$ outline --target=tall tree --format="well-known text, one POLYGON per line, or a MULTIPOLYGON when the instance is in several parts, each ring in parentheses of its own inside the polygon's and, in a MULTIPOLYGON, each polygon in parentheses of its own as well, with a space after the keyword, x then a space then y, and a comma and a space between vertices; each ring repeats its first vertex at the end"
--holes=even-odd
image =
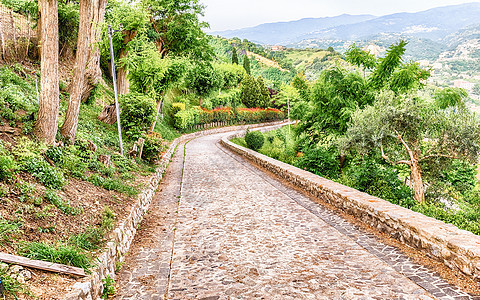
POLYGON ((239 63, 238 58, 237 51, 236 47, 233 47, 232 54, 232 64, 236 64, 238 65, 239 63))
POLYGON ((93 1, 91 0, 80 0, 79 21, 79 28, 74 75, 71 86, 69 102, 64 122, 61 129, 61 135, 72 142, 74 142, 78 124, 78 120, 85 74, 86 65, 87 63, 89 43, 90 33, 90 29, 92 13, 91 14, 93 1))
POLYGON ((103 24, 107 2, 106 0, 93 0, 90 21, 91 19, 91 23, 87 25, 90 27, 90 33, 89 40, 90 46, 88 50, 87 66, 85 72, 85 80, 83 81, 82 94, 82 102, 85 102, 89 98, 92 91, 102 76, 102 72, 100 68, 100 55, 99 44, 101 40, 101 31, 100 24, 103 24))
POLYGON ((58 128, 59 94, 58 59, 59 52, 58 37, 58 4, 57 0, 39 0, 39 7, 41 22, 41 34, 40 39, 42 48, 41 53, 41 91, 39 101, 39 106, 38 117, 35 125, 34 134, 42 141, 49 145, 55 144, 55 139, 58 128))
POLYGON ((249 75, 251 74, 250 63, 248 56, 245 53, 243 61, 243 66, 247 74, 249 75))

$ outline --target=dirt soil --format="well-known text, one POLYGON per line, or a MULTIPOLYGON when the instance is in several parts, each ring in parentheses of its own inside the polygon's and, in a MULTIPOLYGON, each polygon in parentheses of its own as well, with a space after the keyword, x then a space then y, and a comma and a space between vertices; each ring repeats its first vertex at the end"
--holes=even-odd
MULTIPOLYGON (((110 191, 87 182, 73 178, 69 178, 68 183, 58 194, 65 202, 69 201, 71 206, 83 208, 83 213, 74 216, 64 214, 57 208, 44 199, 40 205, 33 204, 34 199, 41 199, 46 189, 29 174, 21 172, 17 177, 15 182, 9 184, 10 191, 7 196, 0 197, 0 217, 13 221, 20 220, 23 224, 21 228, 22 232, 16 239, 9 243, 5 243, 0 247, 0 251, 16 255, 16 249, 21 241, 54 243, 58 241, 65 241, 71 236, 83 232, 86 228, 100 225, 104 208, 108 207, 116 213, 116 224, 126 219, 130 212, 132 207, 135 202, 135 198, 129 197, 114 191, 110 191), (25 186, 25 184, 31 185, 33 191, 27 194, 20 192, 20 185, 25 186)), ((32 279, 26 282, 26 286, 35 297, 24 295, 19 295, 19 299, 59 299, 58 297, 67 293, 76 280, 74 276, 62 275, 28 268, 32 273, 32 279)), ((135 183, 144 186, 150 177, 137 174, 135 183)), ((97 255, 103 251, 100 249, 92 255, 97 255)), ((106 241, 110 240, 110 231, 109 236, 105 236, 106 241)), ((5 299, 15 299, 8 295, 5 299)))

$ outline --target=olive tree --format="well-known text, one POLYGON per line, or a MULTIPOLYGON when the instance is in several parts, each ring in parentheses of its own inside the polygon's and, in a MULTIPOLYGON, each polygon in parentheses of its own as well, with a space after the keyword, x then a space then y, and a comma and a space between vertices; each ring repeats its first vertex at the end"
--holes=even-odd
POLYGON ((472 113, 460 106, 450 107, 443 109, 429 101, 411 95, 405 96, 397 96, 392 92, 382 92, 376 99, 374 104, 355 111, 342 142, 344 150, 355 150, 361 153, 367 153, 371 151, 379 151, 383 159, 393 165, 405 164, 410 168, 410 179, 413 186, 415 200, 422 203, 425 198, 423 174, 423 169, 435 170, 435 165, 445 164, 456 159, 461 159, 475 163, 480 152, 480 124, 472 113))

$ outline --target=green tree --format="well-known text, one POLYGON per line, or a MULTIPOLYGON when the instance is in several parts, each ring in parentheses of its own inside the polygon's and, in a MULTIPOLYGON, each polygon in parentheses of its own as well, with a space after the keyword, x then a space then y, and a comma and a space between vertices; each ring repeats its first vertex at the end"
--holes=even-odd
POLYGON ((352 114, 358 107, 362 108, 373 102, 374 98, 373 93, 365 79, 360 74, 349 72, 343 69, 337 68, 322 72, 321 76, 313 86, 309 95, 311 102, 312 109, 304 116, 298 128, 300 132, 306 132, 314 141, 318 141, 324 136, 329 134, 340 135, 346 131, 352 114))
POLYGON ((421 98, 411 96, 399 97, 391 92, 384 92, 377 97, 375 104, 358 110, 354 114, 343 141, 343 148, 364 153, 371 151, 379 151, 383 159, 393 165, 405 164, 410 168, 410 179, 413 186, 416 201, 423 202, 425 198, 423 177, 425 176, 423 171, 427 169, 431 172, 436 174, 438 169, 455 159, 462 159, 473 163, 477 162, 480 151, 480 124, 472 113, 467 110, 457 106, 456 109, 442 109, 421 98))
POLYGON ((232 58, 231 60, 232 64, 236 64, 238 65, 239 63, 238 58, 237 51, 236 47, 233 47, 232 54, 232 58))
POLYGON ((270 106, 271 101, 270 94, 269 90, 261 76, 258 76, 256 81, 258 88, 259 91, 257 103, 257 107, 265 108, 270 106))
POLYGON ((241 100, 243 104, 247 107, 251 108, 258 107, 258 102, 259 94, 261 93, 256 80, 251 76, 247 74, 243 78, 241 86, 241 100))
POLYGON ((403 40, 396 44, 392 44, 389 48, 385 57, 381 59, 378 64, 369 78, 369 82, 373 89, 380 90, 388 84, 390 78, 395 70, 401 65, 402 61, 402 57, 405 52, 407 43, 407 42, 403 40))
POLYGON ((435 103, 439 108, 444 109, 451 107, 459 106, 464 107, 465 105, 465 100, 468 96, 468 93, 464 89, 458 88, 445 88, 443 89, 439 89, 435 92, 433 96, 435 100, 435 103))
POLYGON ((143 5, 148 9, 151 28, 149 35, 155 42, 158 50, 164 58, 167 54, 174 55, 188 55, 197 60, 206 61, 210 61, 213 57, 213 51, 208 42, 208 38, 202 29, 209 28, 208 23, 200 21, 200 18, 204 16, 205 6, 197 0, 143 0, 143 5))
POLYGON ((250 62, 248 57, 245 53, 243 61, 243 66, 245 70, 248 75, 251 75, 250 62))
POLYGON ((370 51, 365 51, 359 48, 353 43, 345 53, 345 57, 346 61, 353 65, 363 68, 364 72, 364 77, 365 75, 365 70, 373 70, 377 65, 377 60, 374 55, 369 52, 370 51))

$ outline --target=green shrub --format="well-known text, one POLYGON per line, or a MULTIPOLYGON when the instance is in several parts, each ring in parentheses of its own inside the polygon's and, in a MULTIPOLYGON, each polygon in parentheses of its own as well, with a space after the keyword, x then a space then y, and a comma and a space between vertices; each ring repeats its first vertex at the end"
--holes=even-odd
POLYGON ((264 136, 261 132, 257 131, 250 131, 246 133, 245 137, 245 141, 248 147, 249 148, 255 151, 259 150, 263 145, 265 140, 264 136))
POLYGON ((174 119, 175 127, 182 130, 186 130, 195 125, 199 116, 199 111, 197 107, 188 110, 180 111, 176 114, 174 119))
POLYGON ((165 151, 166 147, 165 143, 161 137, 158 133, 152 133, 145 136, 145 141, 142 156, 142 158, 151 163, 152 163, 157 160, 161 157, 163 151, 165 151))
POLYGON ((170 108, 168 112, 169 115, 172 120, 173 120, 176 114, 180 111, 182 111, 186 109, 185 103, 175 102, 177 103, 172 103, 170 108))
POLYGON ((25 171, 31 174, 41 182, 47 187, 55 189, 61 189, 66 183, 62 172, 53 167, 49 164, 42 158, 38 157, 30 157, 23 163, 23 167, 25 171))
POLYGON ((13 179, 13 177, 16 172, 19 168, 15 161, 14 157, 10 155, 4 155, 0 154, 0 181, 5 181, 13 179))
POLYGON ((475 176, 477 175, 476 166, 463 161, 458 160, 454 160, 450 169, 444 173, 446 180, 457 190, 463 193, 470 191, 475 187, 477 180, 475 176))
POLYGON ((331 148, 329 149, 318 146, 304 149, 303 154, 295 163, 296 167, 306 170, 315 174, 321 176, 331 179, 338 179, 340 172, 338 157, 338 153, 335 149, 331 148))
POLYGON ((130 93, 121 97, 121 121, 122 127, 127 137, 133 140, 135 140, 141 137, 142 133, 146 131, 153 122, 156 116, 156 104, 154 100, 147 96, 137 93, 130 93))
POLYGON ((102 280, 103 286, 102 300, 103 299, 108 299, 108 297, 115 294, 115 282, 110 276, 108 274, 106 278, 102 280))
POLYGON ((32 259, 41 260, 56 263, 64 264, 85 269, 87 271, 92 266, 91 259, 84 251, 74 246, 60 244, 56 246, 44 243, 45 242, 24 242, 19 245, 18 249, 18 253, 23 256, 32 259))

